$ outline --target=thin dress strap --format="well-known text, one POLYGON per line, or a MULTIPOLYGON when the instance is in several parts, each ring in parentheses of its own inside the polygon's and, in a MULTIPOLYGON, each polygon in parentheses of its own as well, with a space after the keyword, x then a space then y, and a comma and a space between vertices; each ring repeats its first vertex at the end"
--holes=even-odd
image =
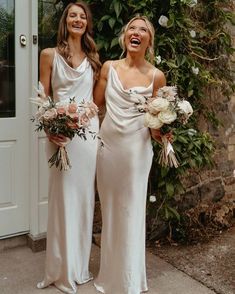
POLYGON ((154 86, 155 76, 157 72, 157 68, 155 68, 153 72, 152 85, 152 96, 154 96, 154 86))

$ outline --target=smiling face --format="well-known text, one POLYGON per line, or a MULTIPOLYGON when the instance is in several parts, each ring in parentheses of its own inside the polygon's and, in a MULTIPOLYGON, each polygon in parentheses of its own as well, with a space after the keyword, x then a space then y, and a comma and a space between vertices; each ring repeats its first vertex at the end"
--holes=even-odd
POLYGON ((68 13, 66 19, 67 29, 69 34, 72 35, 81 35, 81 36, 85 33, 87 26, 87 16, 85 12, 82 7, 75 5, 73 5, 69 8, 68 13))
POLYGON ((127 51, 132 52, 136 52, 145 53, 150 44, 151 36, 148 28, 145 21, 141 19, 134 19, 128 26, 126 30, 124 40, 127 51))

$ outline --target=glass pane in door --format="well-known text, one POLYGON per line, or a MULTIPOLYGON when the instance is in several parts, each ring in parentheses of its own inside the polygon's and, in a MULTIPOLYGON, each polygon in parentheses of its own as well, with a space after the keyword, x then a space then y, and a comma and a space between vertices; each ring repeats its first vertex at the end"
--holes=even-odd
POLYGON ((14 20, 15 16, 14 9, 14 0, 0 0, 0 118, 5 117, 15 117, 15 41, 14 20))

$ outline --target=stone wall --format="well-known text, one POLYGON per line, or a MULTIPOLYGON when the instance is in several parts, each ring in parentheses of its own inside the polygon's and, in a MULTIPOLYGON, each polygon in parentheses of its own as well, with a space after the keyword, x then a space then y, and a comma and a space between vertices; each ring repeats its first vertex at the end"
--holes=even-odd
MULTIPOLYGON (((200 129, 209 132, 215 141, 216 150, 214 158, 215 166, 210 170, 201 170, 198 172, 190 173, 184 180, 184 184, 187 191, 180 201, 183 209, 194 207, 199 202, 216 202, 224 198, 229 199, 235 204, 235 93, 230 100, 214 89, 210 89, 208 94, 211 98, 209 103, 213 103, 213 107, 215 107, 217 117, 221 122, 223 124, 216 129, 209 125, 202 119, 200 121, 200 129)), ((235 48, 235 26, 230 26, 230 31, 232 36, 234 48, 235 48)), ((235 65, 231 65, 235 71, 235 65)), ((235 54, 234 56, 234 62, 235 60, 235 54)))

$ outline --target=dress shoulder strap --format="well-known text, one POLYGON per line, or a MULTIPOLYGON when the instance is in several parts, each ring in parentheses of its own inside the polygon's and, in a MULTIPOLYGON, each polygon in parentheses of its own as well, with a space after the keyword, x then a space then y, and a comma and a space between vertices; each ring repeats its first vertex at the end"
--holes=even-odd
POLYGON ((157 72, 157 68, 156 67, 153 71, 152 84, 152 96, 154 96, 154 85, 155 77, 157 72))

